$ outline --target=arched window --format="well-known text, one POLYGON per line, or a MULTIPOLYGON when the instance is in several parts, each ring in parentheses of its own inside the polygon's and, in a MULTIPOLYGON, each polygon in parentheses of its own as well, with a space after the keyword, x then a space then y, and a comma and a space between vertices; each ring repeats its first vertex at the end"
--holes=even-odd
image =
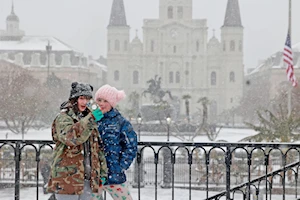
POLYGON ((230 82, 235 82, 235 73, 234 72, 230 72, 229 79, 230 77, 230 82))
POLYGON ((242 52, 243 50, 243 44, 241 40, 239 42, 239 51, 242 52))
POLYGON ((153 52, 154 52, 154 42, 155 41, 151 40, 151 44, 150 51, 153 52))
POLYGON ((223 51, 226 51, 226 41, 224 41, 223 44, 223 51))
POLYGON ((217 82, 216 77, 217 79, 216 75, 216 72, 212 72, 211 75, 211 85, 216 85, 216 80, 217 82))
POLYGON ((138 71, 134 71, 133 74, 133 84, 138 84, 139 82, 139 72, 138 71))
POLYGON ((232 40, 230 42, 230 51, 235 51, 235 42, 236 41, 232 40))
POLYGON ((108 45, 107 43, 108 49, 109 52, 111 49, 111 42, 112 41, 108 40, 108 45))
POLYGON ((124 41, 124 51, 127 51, 128 49, 128 42, 126 41, 124 41))
POLYGON ((177 53, 177 47, 175 45, 173 48, 173 53, 177 53))
POLYGON ((186 76, 186 82, 188 80, 189 70, 189 64, 187 61, 185 64, 185 69, 184 73, 186 76))
POLYGON ((120 75, 118 70, 117 69, 114 73, 114 81, 119 81, 119 80, 120 76, 119 78, 120 75))
POLYGON ((180 72, 178 70, 176 73, 176 83, 180 83, 180 72))
POLYGON ((173 8, 174 7, 170 6, 168 8, 168 19, 173 19, 173 8))
POLYGON ((173 75, 174 77, 173 72, 169 72, 169 83, 173 83, 174 82, 173 77, 173 75))
POLYGON ((177 7, 177 13, 178 19, 182 19, 183 17, 183 8, 184 7, 181 6, 177 7))
POLYGON ((196 52, 199 52, 200 48, 200 44, 199 39, 196 43, 196 52))
POLYGON ((121 50, 120 49, 120 41, 119 40, 115 40, 115 46, 114 50, 117 51, 121 50))

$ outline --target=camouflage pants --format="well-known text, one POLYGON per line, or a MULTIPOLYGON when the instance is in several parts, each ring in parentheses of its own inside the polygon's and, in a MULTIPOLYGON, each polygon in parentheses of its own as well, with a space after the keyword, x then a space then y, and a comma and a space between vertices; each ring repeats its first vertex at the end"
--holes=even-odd
POLYGON ((84 186, 84 193, 80 195, 69 195, 55 194, 56 199, 59 200, 102 200, 102 197, 98 195, 100 194, 95 194, 91 192, 90 183, 89 181, 85 181, 84 186))

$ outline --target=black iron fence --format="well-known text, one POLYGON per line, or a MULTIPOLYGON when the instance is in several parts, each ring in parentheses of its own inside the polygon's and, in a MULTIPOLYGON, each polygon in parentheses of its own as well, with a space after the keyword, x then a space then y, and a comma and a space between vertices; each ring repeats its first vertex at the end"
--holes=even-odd
MULTIPOLYGON (((135 162, 127 172, 128 182, 138 191, 135 199, 144 199, 143 188, 152 188, 153 199, 159 199, 159 192, 163 189, 169 189, 169 195, 171 199, 175 199, 175 191, 180 190, 188 191, 185 199, 216 199, 224 199, 228 200, 235 199, 272 199, 273 195, 280 195, 284 200, 291 196, 297 200, 299 191, 300 144, 274 143, 197 143, 152 142, 139 142, 139 150, 135 162), (205 191, 205 195, 200 197, 195 195, 195 191, 201 191, 205 191)), ((14 200, 22 199, 20 192, 20 187, 36 187, 36 199, 39 200, 40 196, 39 190, 47 183, 51 161, 51 155, 54 144, 50 141, 2 141, 0 143, 0 189, 7 187, 15 187, 14 200)))

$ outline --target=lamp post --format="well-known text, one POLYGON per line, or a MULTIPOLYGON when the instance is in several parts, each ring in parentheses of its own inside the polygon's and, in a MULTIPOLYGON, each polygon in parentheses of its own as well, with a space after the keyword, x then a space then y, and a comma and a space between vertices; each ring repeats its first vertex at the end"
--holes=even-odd
MULTIPOLYGON (((170 146, 170 149, 166 148, 163 149, 163 182, 161 186, 163 188, 171 188, 172 176, 172 166, 171 161, 172 149, 170 146)), ((172 120, 170 116, 170 114, 168 114, 166 118, 167 128, 167 142, 169 142, 170 132, 170 125, 172 120)))
MULTIPOLYGON (((138 152, 136 160, 135 158, 134 168, 135 172, 134 177, 134 182, 132 186, 134 188, 143 188, 144 186, 144 167, 143 158, 143 154, 140 147, 138 147, 138 152)), ((140 142, 141 129, 142 119, 140 112, 137 116, 136 120, 138 127, 138 142, 140 142)), ((138 193, 139 198, 140 200, 140 189, 138 193)))
POLYGON ((48 44, 46 46, 46 50, 48 59, 47 74, 47 78, 49 78, 49 74, 50 62, 50 53, 52 50, 52 46, 50 45, 50 41, 48 41, 48 44))
POLYGON ((140 131, 141 133, 140 127, 142 122, 142 118, 140 112, 137 117, 138 131, 138 141, 140 141, 140 131))
POLYGON ((170 130, 171 118, 169 114, 168 114, 166 119, 167 125, 167 140, 169 143, 170 130))

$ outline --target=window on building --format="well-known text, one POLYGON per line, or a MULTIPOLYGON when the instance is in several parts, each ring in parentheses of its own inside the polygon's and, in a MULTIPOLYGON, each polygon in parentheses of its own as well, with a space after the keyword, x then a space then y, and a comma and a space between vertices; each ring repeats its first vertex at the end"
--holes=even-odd
POLYGON ((138 71, 134 71, 133 74, 133 84, 138 84, 139 82, 139 72, 138 71))
POLYGON ((175 45, 173 48, 173 53, 177 53, 177 47, 175 45))
POLYGON ((224 41, 223 44, 223 51, 226 51, 226 41, 224 41))
POLYGON ((178 70, 176 73, 176 83, 180 83, 180 72, 178 70))
MULTIPOLYGON (((164 36, 162 32, 160 35, 160 41, 165 41, 164 40, 164 36)), ((162 42, 161 42, 160 49, 160 53, 163 53, 163 48, 164 50, 163 46, 162 42)))
POLYGON ((119 80, 120 76, 119 78, 120 75, 118 70, 117 69, 114 73, 114 81, 119 81, 119 80))
POLYGON ((124 41, 124 51, 127 51, 128 49, 128 42, 126 41, 124 41))
POLYGON ((169 72, 169 83, 173 83, 174 82, 173 77, 173 75, 174 77, 173 72, 169 72))
POLYGON ((120 49, 120 41, 119 40, 115 40, 115 46, 114 50, 117 51, 121 50, 120 49))
POLYGON ((230 42, 230 51, 235 51, 235 42, 236 41, 232 40, 230 42))
POLYGON ((174 7, 170 6, 168 8, 168 19, 173 19, 173 8, 174 7))
POLYGON ((243 50, 243 43, 240 39, 239 44, 239 51, 242 52, 243 50))
POLYGON ((183 7, 181 6, 180 5, 177 9, 177 11, 178 19, 182 19, 183 17, 183 7))
POLYGON ((230 72, 230 76, 229 79, 230 77, 230 82, 235 82, 235 73, 234 72, 230 72))
POLYGON ((151 52, 154 52, 154 42, 155 41, 151 40, 151 44, 150 49, 151 52))
POLYGON ((211 85, 216 85, 216 80, 217 82, 216 77, 217 79, 216 75, 216 72, 212 72, 211 75, 211 85))
POLYGON ((187 42, 186 40, 187 44, 186 53, 189 53, 190 49, 190 35, 188 32, 187 34, 186 38, 187 36, 187 42))
MULTIPOLYGON (((65 53, 65 54, 62 55, 62 65, 65 66, 71 66, 71 63, 70 54, 65 53)), ((86 65, 85 65, 83 66, 88 66, 86 65)))
POLYGON ((196 52, 199 52, 200 48, 200 44, 199 39, 196 43, 196 52))

